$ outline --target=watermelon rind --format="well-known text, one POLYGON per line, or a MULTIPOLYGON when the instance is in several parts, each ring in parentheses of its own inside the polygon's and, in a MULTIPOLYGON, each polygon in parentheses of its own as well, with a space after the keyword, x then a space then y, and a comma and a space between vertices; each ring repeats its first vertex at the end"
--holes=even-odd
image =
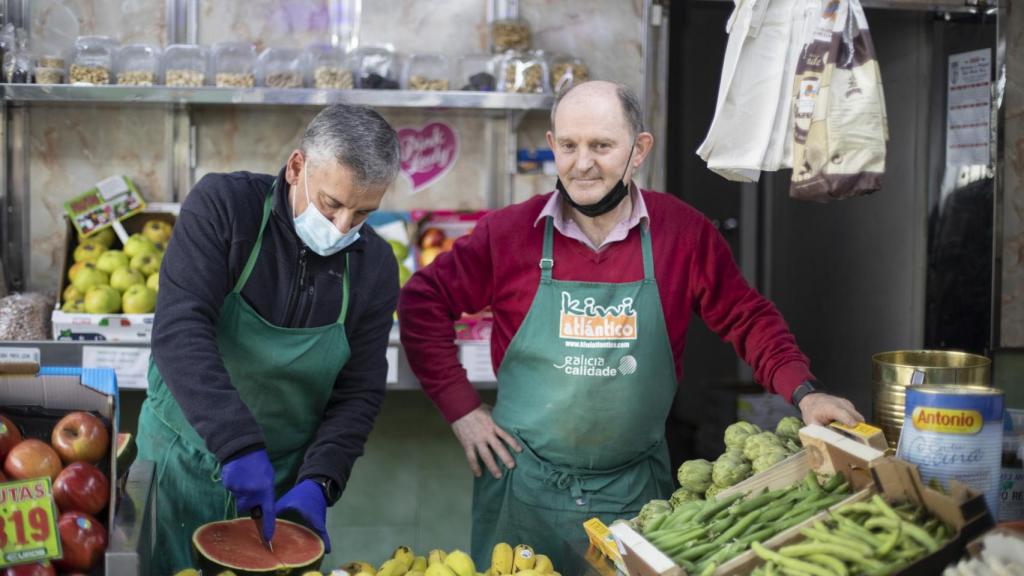
POLYGON ((316 533, 302 525, 282 519, 277 519, 278 528, 284 523, 311 535, 311 542, 315 541, 319 548, 315 556, 308 561, 300 564, 279 564, 273 567, 259 568, 249 567, 233 564, 231 560, 215 558, 215 551, 204 549, 200 542, 200 538, 205 531, 213 529, 220 525, 235 523, 252 523, 251 518, 239 518, 235 519, 211 522, 198 527, 193 534, 192 540, 193 550, 198 566, 202 574, 217 574, 229 570, 237 576, 300 576, 306 572, 318 570, 322 562, 325 551, 323 542, 316 533))

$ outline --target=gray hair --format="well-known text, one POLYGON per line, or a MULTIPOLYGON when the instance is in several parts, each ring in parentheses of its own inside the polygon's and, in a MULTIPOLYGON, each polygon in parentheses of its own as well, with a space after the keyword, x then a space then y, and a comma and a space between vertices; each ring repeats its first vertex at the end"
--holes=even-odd
MULTIPOLYGON (((642 109, 638 98, 634 92, 624 84, 616 83, 617 91, 617 95, 622 106, 623 114, 626 120, 631 133, 634 139, 644 130, 642 109)), ((555 123, 555 118, 558 106, 564 98, 576 88, 585 84, 585 82, 575 85, 568 89, 557 94, 551 109, 550 117, 552 129, 554 131, 555 123)))
POLYGON ((342 104, 336 104, 325 108, 314 117, 307 127, 301 140, 300 147, 306 157, 318 163, 332 159, 352 170, 356 186, 363 187, 379 184, 390 184, 398 174, 400 163, 400 148, 396 132, 380 114, 367 107, 342 104))

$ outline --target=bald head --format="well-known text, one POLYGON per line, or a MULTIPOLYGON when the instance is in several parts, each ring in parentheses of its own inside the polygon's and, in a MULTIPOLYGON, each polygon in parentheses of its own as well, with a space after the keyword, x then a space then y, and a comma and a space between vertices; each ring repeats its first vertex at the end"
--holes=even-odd
POLYGON ((603 117, 612 122, 620 122, 629 130, 631 137, 635 139, 643 130, 642 111, 636 95, 625 85, 607 81, 588 81, 574 86, 557 95, 551 111, 551 120, 552 130, 557 133, 557 127, 560 109, 572 108, 576 111, 603 117))

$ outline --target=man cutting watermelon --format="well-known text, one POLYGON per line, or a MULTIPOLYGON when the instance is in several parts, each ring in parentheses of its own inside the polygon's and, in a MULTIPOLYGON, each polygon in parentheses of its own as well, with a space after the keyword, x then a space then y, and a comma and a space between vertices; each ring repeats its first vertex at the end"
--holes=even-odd
POLYGON ((331 544, 325 526, 327 507, 337 501, 362 450, 385 395, 386 350, 398 293, 397 264, 389 244, 362 223, 377 208, 399 169, 398 135, 379 114, 365 107, 337 105, 322 110, 309 124, 299 145, 276 176, 243 172, 205 175, 187 196, 163 261, 153 334, 148 393, 140 415, 137 457, 156 461, 159 492, 154 574, 168 574, 190 565, 191 535, 200 524, 244 514, 258 519, 264 541, 272 542, 277 514, 294 513, 322 537, 328 552, 331 544))
POLYGON ((663 429, 680 381, 686 334, 691 315, 696 313, 752 366, 758 383, 798 406, 808 424, 837 420, 850 425, 863 419, 848 400, 815 391, 809 363, 775 307, 745 282, 724 240, 707 218, 675 197, 638 188, 632 179, 652 148, 654 136, 643 130, 639 101, 627 88, 608 82, 586 82, 556 98, 548 140, 559 172, 555 191, 491 213, 430 266, 416 273, 403 289, 399 306, 402 343, 411 367, 460 440, 474 476, 472 553, 478 565, 487 561, 495 542, 528 543, 563 567, 563 541, 586 547, 582 523, 596 515, 606 522, 635 515, 650 499, 667 497, 673 487, 663 429), (493 310, 492 359, 497 370, 498 398, 493 412, 481 402, 458 359, 451 319, 489 307, 493 310))

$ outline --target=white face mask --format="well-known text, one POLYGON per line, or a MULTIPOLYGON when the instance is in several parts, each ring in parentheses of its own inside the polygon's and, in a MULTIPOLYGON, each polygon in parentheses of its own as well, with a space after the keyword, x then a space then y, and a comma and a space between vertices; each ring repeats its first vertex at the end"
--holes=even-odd
POLYGON ((353 243, 360 237, 359 230, 363 224, 352 226, 347 233, 341 233, 329 219, 323 215, 311 201, 308 192, 308 161, 303 168, 305 194, 307 201, 307 207, 302 214, 294 218, 294 224, 297 234, 308 247, 316 253, 322 256, 330 256, 342 250, 353 243))

